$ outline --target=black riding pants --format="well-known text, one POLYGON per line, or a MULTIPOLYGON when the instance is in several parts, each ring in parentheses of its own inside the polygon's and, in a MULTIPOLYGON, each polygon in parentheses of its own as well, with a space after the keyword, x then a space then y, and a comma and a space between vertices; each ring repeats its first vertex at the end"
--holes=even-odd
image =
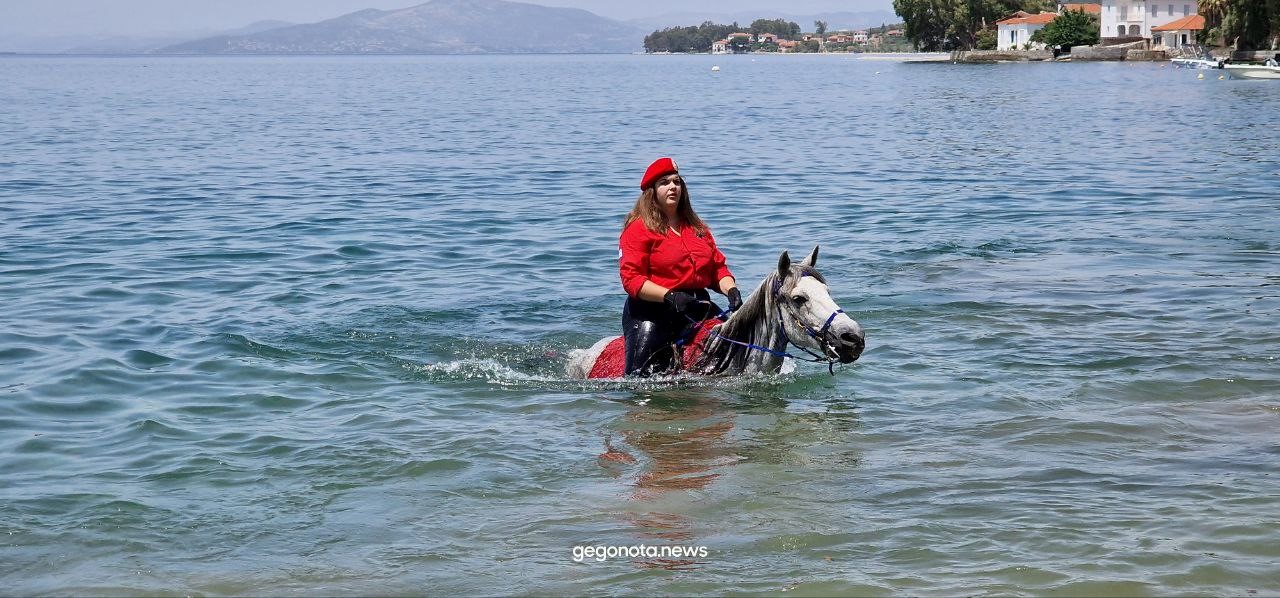
POLYGON ((676 312, 665 303, 650 302, 630 297, 625 302, 623 312, 623 333, 625 344, 625 375, 630 376, 645 376, 672 372, 678 363, 673 346, 695 323, 719 313, 719 308, 710 302, 708 291, 701 289, 691 292, 703 302, 691 304, 684 314, 676 312))

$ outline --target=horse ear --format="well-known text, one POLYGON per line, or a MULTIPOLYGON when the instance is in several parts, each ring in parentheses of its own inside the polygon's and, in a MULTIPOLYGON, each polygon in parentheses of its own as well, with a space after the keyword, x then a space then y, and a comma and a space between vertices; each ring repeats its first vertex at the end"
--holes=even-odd
POLYGON ((816 267, 816 263, 818 255, 819 250, 819 246, 815 245, 815 246, 810 255, 801 262, 801 266, 816 267))
POLYGON ((789 272, 791 264, 790 258, 788 252, 784 250, 780 256, 778 264, 778 279, 780 280, 785 279, 789 272))

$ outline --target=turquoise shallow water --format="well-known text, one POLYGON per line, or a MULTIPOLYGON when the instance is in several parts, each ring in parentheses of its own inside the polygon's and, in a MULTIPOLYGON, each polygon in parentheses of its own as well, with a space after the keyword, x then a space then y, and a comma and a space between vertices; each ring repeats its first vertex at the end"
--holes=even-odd
POLYGON ((1280 92, 1269 82, 1203 80, 1153 64, 947 65, 810 57, 509 56, 338 58, 0 58, 0 395, 0 580, 16 594, 622 593, 975 594, 1274 594, 1280 591, 1280 367, 1280 131, 1280 92), (868 352, 833 375, 810 363, 769 379, 643 383, 569 381, 562 373, 568 351, 617 332, 622 293, 616 275, 616 235, 645 164, 674 154, 741 282, 753 288, 786 249, 800 256, 817 243, 834 298, 866 328, 868 352), (706 557, 574 559, 574 546, 706 546, 706 557))

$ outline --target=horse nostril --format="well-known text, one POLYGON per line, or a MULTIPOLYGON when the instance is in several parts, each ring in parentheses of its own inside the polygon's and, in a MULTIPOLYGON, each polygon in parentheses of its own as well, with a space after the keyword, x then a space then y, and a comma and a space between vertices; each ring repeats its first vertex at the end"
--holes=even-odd
POLYGON ((851 352, 855 358, 862 353, 865 348, 865 340, 859 335, 853 333, 847 332, 841 334, 840 338, 847 346, 851 347, 851 352))

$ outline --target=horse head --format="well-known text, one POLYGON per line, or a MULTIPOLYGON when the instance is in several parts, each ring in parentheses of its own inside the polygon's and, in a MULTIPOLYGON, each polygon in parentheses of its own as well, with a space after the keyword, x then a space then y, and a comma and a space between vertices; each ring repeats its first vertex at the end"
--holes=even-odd
POLYGON ((860 325, 843 311, 831 297, 826 280, 815 268, 819 250, 816 245, 810 255, 798 264, 793 264, 787 252, 783 251, 779 259, 777 272, 771 290, 773 302, 777 307, 781 324, 788 341, 814 354, 846 364, 857 360, 865 348, 865 335, 860 325))

